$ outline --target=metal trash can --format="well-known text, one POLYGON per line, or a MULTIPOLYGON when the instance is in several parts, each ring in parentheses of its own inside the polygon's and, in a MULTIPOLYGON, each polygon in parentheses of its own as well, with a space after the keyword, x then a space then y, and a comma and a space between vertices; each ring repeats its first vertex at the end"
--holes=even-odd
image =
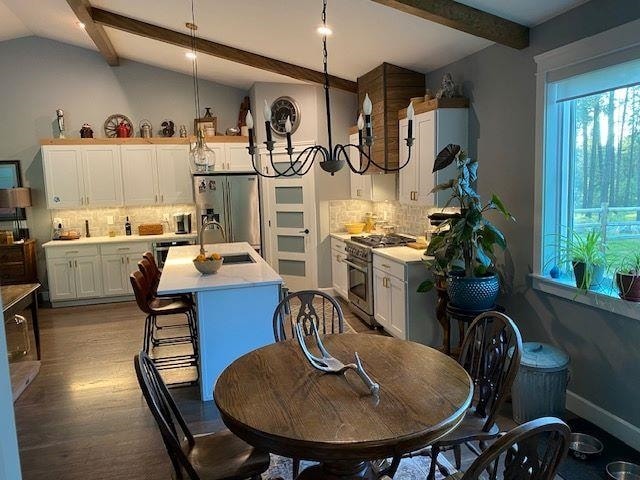
POLYGON ((519 424, 541 417, 550 416, 561 417, 565 412, 566 389, 569 378, 569 369, 570 357, 563 351, 550 345, 537 342, 528 342, 523 344, 523 350, 520 367, 512 388, 513 419, 519 424))

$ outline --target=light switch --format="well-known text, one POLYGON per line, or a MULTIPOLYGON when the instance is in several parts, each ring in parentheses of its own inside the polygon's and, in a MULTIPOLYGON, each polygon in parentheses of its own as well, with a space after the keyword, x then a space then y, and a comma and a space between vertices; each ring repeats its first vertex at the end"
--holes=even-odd
POLYGON ((109 225, 113 225, 114 223, 114 216, 110 215, 108 215, 107 218, 107 224, 109 225))

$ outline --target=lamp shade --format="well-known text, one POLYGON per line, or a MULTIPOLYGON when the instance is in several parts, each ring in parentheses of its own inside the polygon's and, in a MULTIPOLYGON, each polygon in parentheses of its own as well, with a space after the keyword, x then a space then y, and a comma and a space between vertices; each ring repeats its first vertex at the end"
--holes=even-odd
POLYGON ((30 188, 24 187, 15 187, 17 188, 0 189, 0 208, 23 208, 32 206, 31 197, 31 192, 30 188))

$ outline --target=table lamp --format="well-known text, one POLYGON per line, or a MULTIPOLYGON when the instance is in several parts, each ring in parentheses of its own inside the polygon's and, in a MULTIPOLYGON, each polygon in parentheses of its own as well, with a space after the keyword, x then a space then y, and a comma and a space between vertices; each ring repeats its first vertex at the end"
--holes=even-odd
POLYGON ((30 188, 24 187, 14 187, 16 188, 0 189, 0 208, 10 208, 14 209, 15 215, 15 225, 14 238, 18 240, 21 239, 20 219, 19 218, 18 209, 29 207, 32 205, 31 198, 31 192, 30 188))

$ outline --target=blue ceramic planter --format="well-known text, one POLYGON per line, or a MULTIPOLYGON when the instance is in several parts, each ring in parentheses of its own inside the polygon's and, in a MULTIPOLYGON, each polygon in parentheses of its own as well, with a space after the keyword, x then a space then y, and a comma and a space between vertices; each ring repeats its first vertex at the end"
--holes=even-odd
POLYGON ((498 276, 494 274, 490 276, 480 277, 463 277, 464 273, 452 272, 447 277, 447 288, 450 302, 452 306, 466 310, 475 310, 477 311, 490 309, 495 305, 499 291, 499 281, 498 276))

